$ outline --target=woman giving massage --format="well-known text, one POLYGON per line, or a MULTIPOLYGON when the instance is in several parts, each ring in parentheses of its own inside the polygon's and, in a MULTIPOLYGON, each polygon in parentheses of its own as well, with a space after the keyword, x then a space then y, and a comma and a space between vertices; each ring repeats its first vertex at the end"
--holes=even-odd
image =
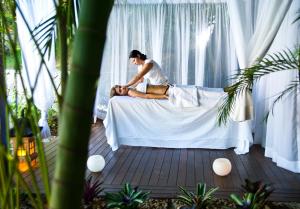
POLYGON ((141 83, 145 81, 150 84, 153 85, 167 85, 168 83, 167 77, 163 75, 161 68, 155 61, 151 59, 147 59, 146 55, 137 50, 132 50, 130 53, 129 57, 132 63, 138 66, 138 70, 137 74, 123 87, 134 87, 141 83))
POLYGON ((147 56, 136 50, 132 50, 129 57, 131 59, 132 63, 138 65, 138 73, 125 85, 117 85, 113 86, 110 93, 110 97, 117 96, 126 96, 143 98, 148 99, 167 99, 176 106, 181 107, 190 107, 199 106, 199 102, 197 88, 196 86, 192 86, 187 87, 181 86, 173 86, 169 84, 167 79, 162 73, 160 68, 158 64, 152 60, 146 59, 147 56), (144 79, 148 79, 148 83, 144 83, 144 79))

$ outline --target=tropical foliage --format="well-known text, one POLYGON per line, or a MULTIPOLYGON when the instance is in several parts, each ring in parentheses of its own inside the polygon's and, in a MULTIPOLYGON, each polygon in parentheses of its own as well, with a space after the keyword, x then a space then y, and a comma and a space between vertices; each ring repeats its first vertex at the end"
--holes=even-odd
MULTIPOLYGON (((297 90, 299 94, 300 78, 300 47, 299 45, 295 47, 295 50, 287 49, 280 52, 275 53, 267 55, 264 58, 257 60, 256 64, 250 67, 245 69, 241 69, 237 74, 232 76, 233 84, 225 88, 227 95, 224 99, 219 109, 218 118, 218 124, 225 124, 230 116, 234 108, 234 105, 238 97, 246 91, 252 91, 254 83, 262 77, 276 72, 291 70, 295 70, 298 72, 298 76, 288 85, 286 89, 279 94, 275 99, 271 108, 271 112, 276 103, 285 96, 297 92, 297 90)), ((299 16, 295 19, 294 23, 300 20, 300 10, 297 15, 299 16)))
MULTIPOLYGON (((230 115, 233 110, 234 104, 238 96, 248 90, 252 91, 253 86, 254 82, 262 77, 272 73, 288 70, 296 70, 300 73, 300 48, 297 48, 295 51, 287 50, 269 55, 258 61, 258 63, 249 68, 243 69, 237 74, 233 76, 233 80, 237 80, 234 84, 224 89, 227 93, 227 95, 219 109, 219 113, 218 118, 219 124, 226 122, 230 115)), ((282 98, 287 95, 298 90, 299 88, 300 80, 296 78, 291 83, 281 94, 276 97, 274 101, 273 106, 282 98)))
MULTIPOLYGON (((45 158, 38 125, 38 111, 34 108, 33 99, 27 92, 35 89, 26 89, 21 73, 21 66, 17 38, 15 19, 15 13, 16 9, 23 13, 14 0, 0 0, 0 75, 1 79, 0 92, 0 100, 4 102, 6 112, 5 119, 10 119, 16 132, 17 147, 22 145, 22 134, 25 124, 18 125, 18 116, 12 107, 8 105, 3 76, 4 66, 3 61, 8 53, 13 59, 14 68, 21 79, 21 84, 24 91, 27 110, 23 115, 29 120, 30 127, 37 142, 39 167, 45 196, 40 192, 36 175, 27 154, 26 159, 29 168, 28 173, 31 179, 31 186, 26 182, 22 173, 17 169, 18 159, 16 151, 10 152, 9 145, 9 129, 5 128, 6 141, 1 137, 0 152, 0 208, 20 208, 19 200, 25 197, 31 207, 36 208, 53 208, 74 209, 80 207, 81 199, 84 189, 84 176, 90 127, 90 117, 92 112, 97 80, 99 76, 100 62, 104 45, 107 20, 113 1, 104 1, 92 0, 82 1, 78 31, 74 22, 73 1, 69 0, 54 1, 56 5, 56 14, 30 32, 40 54, 44 65, 48 48, 53 50, 52 39, 56 29, 58 33, 58 40, 62 74, 62 94, 57 93, 60 104, 60 139, 57 153, 55 175, 51 191, 48 175, 47 164, 45 158), (71 65, 68 61, 70 48, 75 32, 76 36, 72 56, 71 65)), ((266 74, 282 70, 290 69, 295 65, 299 71, 299 49, 295 53, 289 50, 283 53, 275 54, 260 61, 253 69, 237 75, 238 83, 228 88, 229 96, 233 96, 245 89, 251 89, 254 80, 266 74), (259 64, 264 66, 260 68, 259 64)), ((129 184, 125 184, 124 189, 116 194, 107 194, 109 207, 134 208, 145 201, 149 193, 144 193, 136 188, 132 189, 129 184)), ((180 188, 183 194, 179 196, 180 200, 189 207, 199 208, 208 205, 217 187, 206 192, 206 184, 198 184, 196 194, 180 188)), ((89 186, 89 191, 96 192, 86 196, 85 201, 89 201, 101 191, 97 184, 89 186)), ((252 191, 247 194, 244 199, 254 201, 253 196, 258 193, 252 191)), ((299 85, 299 80, 296 79, 294 87, 299 85)), ((260 191, 258 197, 266 197, 260 191)), ((244 200, 239 199, 239 203, 244 200)))
POLYGON ((241 198, 238 196, 234 194, 231 194, 230 197, 233 201, 235 204, 236 208, 241 209, 263 209, 265 205, 265 203, 261 201, 258 201, 253 193, 245 193, 243 197, 241 198))
POLYGON ((149 192, 145 192, 138 190, 138 187, 132 188, 130 184, 126 183, 121 191, 117 193, 106 193, 106 197, 105 198, 107 202, 107 207, 110 208, 129 209, 135 209, 141 204, 148 198, 149 192))
POLYGON ((51 50, 55 49, 52 43, 57 43, 58 52, 59 68, 61 72, 61 94, 57 94, 59 105, 61 107, 64 96, 69 70, 70 72, 70 65, 69 60, 70 54, 70 50, 72 47, 74 36, 78 26, 76 23, 75 11, 75 7, 79 5, 79 1, 60 0, 58 1, 53 1, 56 9, 56 13, 52 16, 44 20, 32 30, 30 30, 31 35, 35 41, 40 51, 42 57, 46 57, 47 53, 50 55, 51 50), (57 34, 57 36, 54 35, 57 34))
POLYGON ((266 199, 266 197, 267 199, 270 195, 274 190, 271 185, 272 184, 265 184, 261 181, 257 181, 253 182, 248 179, 245 179, 245 184, 240 186, 247 192, 250 193, 258 194, 258 196, 259 196, 266 199))
POLYGON ((219 189, 217 188, 212 188, 206 192, 206 184, 204 183, 198 183, 196 189, 196 193, 190 192, 183 188, 184 187, 179 186, 179 188, 182 194, 178 195, 178 200, 186 205, 187 206, 182 207, 182 209, 203 209, 210 205, 212 202, 213 198, 212 194, 216 192, 219 189))
POLYGON ((267 207, 267 200, 271 194, 274 190, 271 186, 270 184, 264 184, 264 183, 260 181, 253 182, 249 181, 251 180, 245 179, 245 185, 242 185, 242 187, 245 191, 243 197, 239 197, 239 196, 235 194, 231 194, 230 197, 236 206, 236 208, 247 209, 262 209, 267 207))
POLYGON ((83 203, 86 209, 87 208, 92 208, 92 204, 95 199, 95 198, 99 198, 101 193, 103 191, 103 187, 102 189, 101 184, 104 182, 100 182, 96 180, 92 181, 92 176, 90 176, 85 182, 84 186, 83 199, 83 203))
MULTIPOLYGON (((22 197, 23 191, 27 194, 30 204, 34 208, 44 208, 43 198, 37 183, 37 177, 33 171, 28 154, 27 152, 25 158, 29 170, 27 171, 31 179, 31 189, 24 178, 21 172, 18 168, 19 159, 17 155, 17 150, 10 151, 10 146, 7 115, 9 115, 10 121, 14 130, 16 147, 24 146, 22 138, 24 130, 27 125, 33 133, 39 154, 38 158, 43 186, 45 190, 46 198, 49 197, 49 185, 48 172, 43 151, 43 146, 41 142, 41 137, 39 132, 39 128, 37 124, 38 116, 38 112, 34 107, 33 100, 25 90, 25 86, 24 81, 21 76, 21 88, 24 90, 26 106, 26 111, 23 111, 23 117, 28 120, 18 120, 18 113, 8 105, 6 90, 5 86, 1 82, 0 91, 0 99, 3 103, 7 114, 1 115, 1 132, 6 131, 4 137, 1 133, 0 154, 0 208, 20 208, 20 203, 19 201, 22 197), (6 117, 6 126, 3 126, 2 120, 3 116, 6 117), (4 129, 3 127, 8 127, 4 129)), ((20 75, 20 62, 18 55, 18 51, 15 20, 15 12, 16 6, 14 1, 9 0, 7 1, 0 1, 0 25, 1 39, 0 44, 2 49, 6 48, 5 53, 2 54, 1 60, 6 60, 6 53, 10 56, 14 57, 14 66, 16 73, 20 75)), ((4 65, 0 66, 1 76, 1 80, 4 80, 4 72, 5 62, 4 65)), ((1 106, 1 111, 3 110, 1 106)))
POLYGON ((84 1, 81 6, 81 13, 84 14, 80 21, 83 29, 76 30, 77 37, 74 44, 73 65, 68 65, 66 46, 73 41, 68 38, 68 31, 67 22, 71 22, 68 18, 71 13, 72 1, 68 0, 54 1, 56 5, 56 16, 32 31, 28 28, 42 60, 41 65, 45 65, 47 47, 51 48, 49 37, 54 35, 49 31, 55 31, 54 22, 57 21, 58 27, 58 36, 57 41, 60 45, 58 51, 63 53, 60 55, 62 71, 71 71, 68 87, 60 94, 56 91, 60 105, 63 109, 60 113, 60 143, 57 155, 57 165, 50 202, 50 186, 42 142, 38 125, 38 113, 34 107, 32 93, 36 88, 26 89, 21 72, 21 64, 19 59, 15 16, 15 10, 19 11, 26 24, 26 19, 19 5, 13 0, 0 0, 0 75, 1 79, 0 92, 0 101, 4 103, 3 109, 7 110, 8 115, 1 114, 1 120, 6 118, 6 126, 8 117, 16 131, 16 139, 17 147, 22 146, 22 131, 26 124, 18 125, 17 115, 8 104, 4 78, 4 67, 3 62, 7 53, 14 57, 14 69, 20 78, 24 92, 27 110, 24 116, 30 120, 30 127, 37 143, 39 167, 42 180, 45 197, 41 194, 36 176, 27 154, 26 161, 29 166, 30 186, 26 182, 22 173, 17 168, 18 158, 15 150, 10 154, 8 130, 1 122, 1 133, 5 131, 6 138, 1 135, 0 152, 0 208, 20 208, 21 191, 25 191, 33 208, 79 208, 81 204, 80 200, 83 192, 84 176, 90 127, 90 117, 93 107, 93 100, 95 96, 97 78, 99 77, 100 62, 105 39, 105 32, 108 17, 113 1, 98 1, 94 0, 84 1), (48 22, 52 26, 44 28, 48 22), (68 70, 66 66, 74 70, 68 70), (46 43, 45 47, 40 45, 46 43), (74 131, 74 127, 79 127, 74 131))

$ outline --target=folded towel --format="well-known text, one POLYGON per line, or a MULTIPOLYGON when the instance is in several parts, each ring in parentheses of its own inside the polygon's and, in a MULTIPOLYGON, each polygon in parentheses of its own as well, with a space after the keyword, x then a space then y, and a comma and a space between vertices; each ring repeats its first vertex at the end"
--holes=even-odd
POLYGON ((197 88, 194 86, 189 86, 185 87, 181 86, 182 87, 173 86, 175 87, 170 87, 168 92, 169 96, 169 102, 175 106, 178 107, 194 107, 199 106, 198 96, 197 92, 197 88))
POLYGON ((237 96, 237 97, 234 104, 232 113, 231 113, 230 117, 231 117, 233 121, 237 121, 239 122, 253 119, 253 103, 251 94, 249 90, 247 90, 242 92, 237 96))
POLYGON ((147 83, 145 82, 141 82, 143 83, 139 83, 135 88, 136 90, 140 92, 145 93, 147 92, 147 83))

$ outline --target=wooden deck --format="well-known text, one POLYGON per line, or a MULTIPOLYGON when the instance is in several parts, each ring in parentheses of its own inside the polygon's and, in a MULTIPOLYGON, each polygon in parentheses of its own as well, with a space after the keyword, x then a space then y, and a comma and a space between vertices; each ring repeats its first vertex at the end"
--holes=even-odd
MULTIPOLYGON (((242 155, 236 155, 232 149, 224 150, 194 149, 173 149, 142 147, 137 147, 123 146, 114 153, 106 142, 105 129, 101 123, 98 123, 92 127, 92 131, 90 139, 89 154, 100 154, 105 158, 106 164, 104 170, 100 173, 90 173, 87 169, 86 176, 90 175, 104 182, 103 187, 105 192, 119 190, 125 182, 129 182, 134 185, 145 191, 151 191, 151 196, 157 198, 165 198, 176 197, 178 190, 178 185, 194 190, 197 182, 205 182, 208 187, 220 187, 215 196, 228 198, 229 194, 241 192, 240 185, 244 183, 244 179, 248 178, 252 180, 261 180, 266 183, 272 183, 275 189, 270 199, 277 201, 289 201, 300 202, 300 174, 296 174, 279 167, 268 158, 264 157, 264 150, 259 146, 253 146, 248 154, 242 155), (231 160, 232 166, 232 172, 227 177, 220 177, 214 174, 212 170, 212 164, 213 160, 220 157, 225 157, 231 160)), ((54 162, 57 140, 53 140, 46 145, 46 153, 50 177, 52 177, 54 172, 54 162)))

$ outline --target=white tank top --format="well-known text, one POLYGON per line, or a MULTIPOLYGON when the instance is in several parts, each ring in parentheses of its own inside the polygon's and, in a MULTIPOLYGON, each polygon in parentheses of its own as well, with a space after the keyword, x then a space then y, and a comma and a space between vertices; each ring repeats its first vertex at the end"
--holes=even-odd
MULTIPOLYGON (((169 82, 168 81, 167 77, 162 74, 162 71, 160 67, 154 60, 150 59, 146 59, 145 61, 145 65, 147 63, 153 63, 153 67, 149 70, 149 72, 144 75, 144 79, 147 79, 149 82, 149 84, 156 85, 165 85, 169 82)), ((139 72, 141 71, 143 66, 141 65, 138 66, 138 70, 139 72)))

